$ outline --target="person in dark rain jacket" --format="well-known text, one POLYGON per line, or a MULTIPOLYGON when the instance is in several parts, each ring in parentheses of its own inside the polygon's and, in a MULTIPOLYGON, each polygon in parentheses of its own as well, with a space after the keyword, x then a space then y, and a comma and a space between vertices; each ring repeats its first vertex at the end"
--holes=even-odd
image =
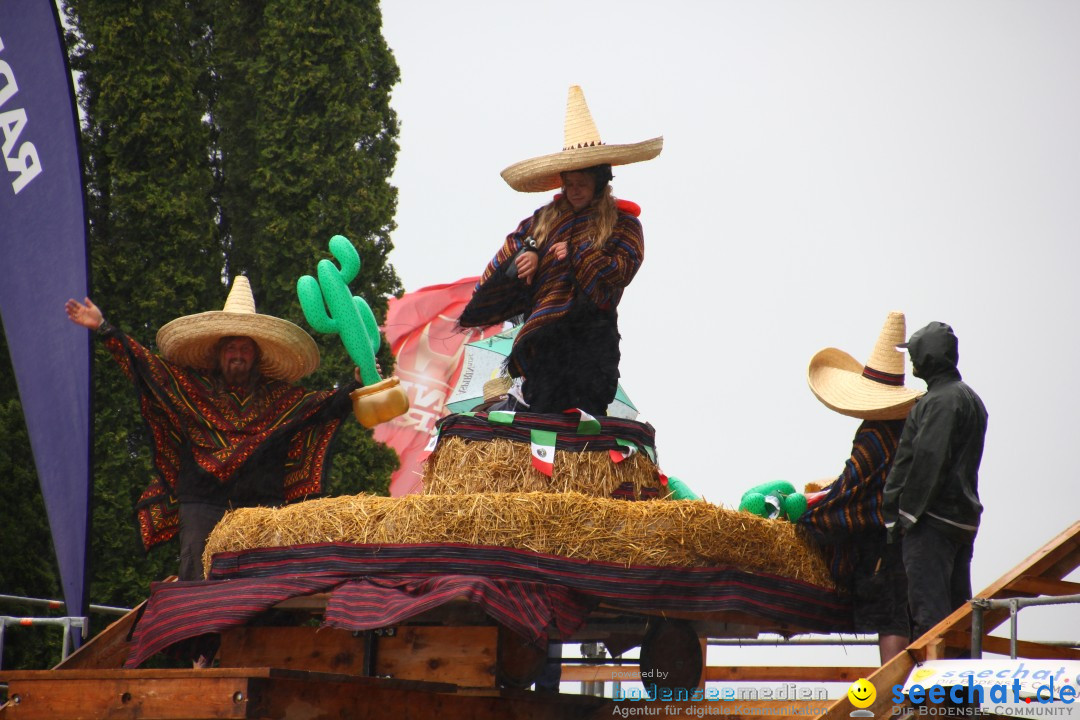
POLYGON ((883 493, 883 515, 891 538, 903 532, 902 552, 909 586, 909 605, 913 621, 913 637, 920 637, 971 597, 970 564, 982 508, 978 494, 978 471, 982 457, 988 414, 979 396, 962 379, 958 368, 958 339, 949 325, 933 321, 913 334, 906 345, 913 365, 913 374, 927 382, 928 392, 917 401, 903 429, 900 444, 883 493))

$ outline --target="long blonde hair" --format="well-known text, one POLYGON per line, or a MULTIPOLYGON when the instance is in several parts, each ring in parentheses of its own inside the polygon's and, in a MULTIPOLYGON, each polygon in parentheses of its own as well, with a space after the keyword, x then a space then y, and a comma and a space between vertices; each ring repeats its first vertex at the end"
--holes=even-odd
MULTIPOLYGON (((590 218, 590 235, 593 248, 598 249, 611 237, 617 218, 617 209, 611 186, 606 184, 599 195, 590 204, 592 211, 590 218)), ((531 233, 538 246, 543 247, 548 235, 551 231, 556 218, 573 209, 565 195, 561 196, 541 209, 531 233)))

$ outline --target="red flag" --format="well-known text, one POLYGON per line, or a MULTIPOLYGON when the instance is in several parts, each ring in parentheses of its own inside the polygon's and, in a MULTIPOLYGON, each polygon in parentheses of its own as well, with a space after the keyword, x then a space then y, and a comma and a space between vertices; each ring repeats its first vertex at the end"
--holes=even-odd
POLYGON ((462 310, 470 299, 478 277, 470 277, 448 284, 429 286, 390 300, 384 332, 397 363, 395 372, 409 396, 410 408, 407 413, 375 428, 375 438, 396 449, 402 466, 391 478, 390 492, 393 497, 420 491, 424 451, 438 419, 444 415, 444 405, 461 372, 465 344, 493 335, 501 330, 501 325, 484 328, 458 328, 457 321, 462 310))

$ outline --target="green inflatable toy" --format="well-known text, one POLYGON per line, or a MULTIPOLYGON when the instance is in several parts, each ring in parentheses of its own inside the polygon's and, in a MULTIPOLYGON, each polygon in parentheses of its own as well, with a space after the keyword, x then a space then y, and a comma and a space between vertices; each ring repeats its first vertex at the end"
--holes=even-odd
POLYGON ((739 509, 767 519, 784 518, 794 522, 806 511, 808 503, 805 494, 796 491, 793 485, 786 481, 778 480, 756 486, 744 493, 740 501, 739 509))
POLYGON ((321 333, 338 334, 350 357, 359 369, 365 386, 373 386, 381 380, 376 368, 375 356, 381 342, 378 324, 367 302, 361 297, 352 295, 348 285, 359 273, 361 263, 358 253, 348 239, 341 235, 334 235, 329 242, 330 251, 340 264, 340 270, 330 259, 322 259, 317 266, 318 280, 311 276, 301 276, 297 282, 297 293, 305 317, 313 329, 321 333))
POLYGON ((666 482, 668 489, 671 493, 670 498, 674 500, 699 500, 701 499, 693 490, 677 477, 667 477, 666 482))

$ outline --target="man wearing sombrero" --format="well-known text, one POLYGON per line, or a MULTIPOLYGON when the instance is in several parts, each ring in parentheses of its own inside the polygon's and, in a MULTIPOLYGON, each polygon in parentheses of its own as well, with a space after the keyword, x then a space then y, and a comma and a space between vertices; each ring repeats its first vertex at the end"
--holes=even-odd
POLYGON ((564 130, 564 148, 559 152, 519 162, 503 170, 502 176, 513 189, 526 193, 563 189, 555 199, 521 222, 489 263, 459 321, 465 327, 487 326, 520 316, 525 317, 507 362, 511 377, 524 377, 522 392, 530 411, 544 413, 579 408, 593 415, 604 415, 616 392, 620 357, 617 307, 624 290, 639 269, 644 253, 643 235, 635 204, 614 200, 609 184, 612 166, 650 160, 662 152, 662 137, 627 145, 605 145, 601 140, 579 87, 573 85, 569 92, 564 130))
POLYGON ((180 580, 203 578, 202 554, 208 534, 229 508, 259 505, 276 505, 321 492, 329 444, 351 406, 348 393, 358 387, 354 381, 332 391, 308 391, 292 383, 318 369, 319 355, 315 342, 304 330, 289 321, 257 313, 247 277, 236 277, 223 310, 184 316, 165 324, 156 335, 160 357, 105 321, 101 310, 89 300, 68 300, 64 308, 72 322, 97 332, 138 392, 141 412, 152 433, 155 476, 136 506, 141 537, 146 549, 180 535, 181 551, 180 580))
POLYGON ((831 410, 863 420, 856 433, 850 455, 841 474, 799 519, 799 526, 826 549, 834 581, 851 596, 855 631, 878 634, 880 659, 882 664, 908 646, 910 633, 904 565, 898 545, 888 545, 882 503, 884 484, 894 460, 906 418, 921 393, 904 386, 904 356, 895 347, 905 339, 905 316, 899 312, 890 312, 865 366, 846 352, 829 347, 813 355, 808 370, 808 383, 813 394, 831 410))

